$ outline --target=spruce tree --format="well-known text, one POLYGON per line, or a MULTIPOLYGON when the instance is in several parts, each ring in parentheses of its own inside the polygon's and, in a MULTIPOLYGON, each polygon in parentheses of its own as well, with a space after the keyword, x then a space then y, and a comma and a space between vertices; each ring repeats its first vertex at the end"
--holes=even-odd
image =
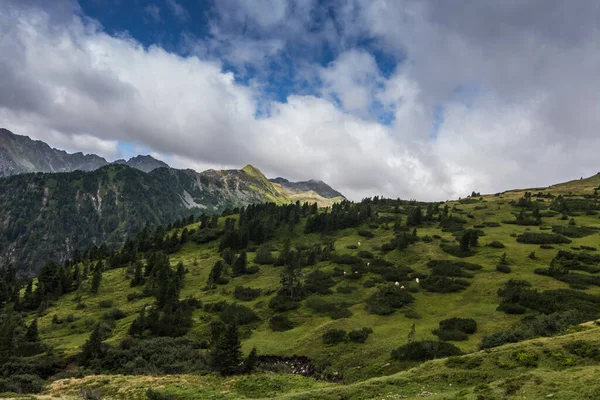
POLYGON ((94 360, 102 357, 105 353, 105 346, 102 339, 102 330, 100 324, 97 324, 91 334, 89 338, 86 342, 82 347, 82 351, 80 355, 80 360, 82 365, 87 366, 94 360))
POLYGON ((102 277, 102 270, 100 269, 96 269, 93 274, 92 278, 91 287, 91 292, 95 294, 98 293, 102 277))
POLYGON ((210 355, 210 365, 213 370, 224 376, 234 375, 242 372, 242 357, 241 346, 237 326, 234 324, 227 327, 225 331, 220 337, 210 355))
POLYGON ((246 273, 247 263, 247 255, 245 251, 242 251, 238 257, 236 259, 232 266, 232 271, 234 275, 242 275, 246 273))
POLYGON ((26 333, 25 334, 25 340, 28 342, 32 343, 39 342, 40 340, 38 329, 38 324, 37 319, 36 317, 31 323, 27 329, 26 333))

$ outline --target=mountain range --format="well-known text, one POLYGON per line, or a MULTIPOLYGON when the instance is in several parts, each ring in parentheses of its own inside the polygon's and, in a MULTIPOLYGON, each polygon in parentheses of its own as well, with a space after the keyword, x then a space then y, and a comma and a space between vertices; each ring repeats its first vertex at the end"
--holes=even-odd
POLYGON ((103 158, 94 154, 70 153, 52 148, 46 143, 15 134, 5 129, 0 129, 0 263, 14 263, 21 273, 28 274, 38 271, 42 263, 51 258, 61 262, 71 256, 74 249, 82 249, 105 244, 110 247, 120 245, 124 239, 139 232, 147 222, 160 225, 191 214, 211 214, 251 204, 269 202, 284 204, 300 201, 316 202, 323 207, 344 199, 343 195, 321 181, 290 182, 282 177, 269 181, 260 170, 250 164, 239 170, 209 170, 201 172, 171 168, 165 163, 150 156, 139 156, 110 163, 103 158))

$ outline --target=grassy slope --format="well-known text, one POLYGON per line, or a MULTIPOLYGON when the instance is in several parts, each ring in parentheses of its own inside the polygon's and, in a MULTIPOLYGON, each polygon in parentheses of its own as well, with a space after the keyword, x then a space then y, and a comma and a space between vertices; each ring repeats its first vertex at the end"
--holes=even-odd
POLYGON ((591 325, 581 327, 582 331, 559 337, 537 339, 479 352, 456 358, 430 361, 412 369, 388 376, 346 385, 320 382, 304 377, 263 373, 225 379, 214 376, 176 375, 155 377, 141 376, 91 376, 80 379, 67 379, 54 382, 40 398, 53 399, 59 398, 72 399, 80 389, 92 389, 109 398, 132 399, 143 399, 147 388, 177 395, 182 399, 212 399, 273 398, 302 400, 317 399, 390 399, 404 398, 465 399, 544 398, 548 396, 560 399, 597 399, 600 395, 600 385, 596 378, 600 368, 598 361, 578 357, 565 350, 564 345, 580 339, 600 346, 600 328, 591 325), (529 365, 518 360, 517 354, 536 361, 529 365))
MULTIPOLYGON (((288 314, 299 326, 287 332, 272 332, 268 327, 267 319, 273 314, 267 305, 271 295, 263 295, 253 301, 245 303, 257 311, 263 320, 243 343, 245 352, 256 346, 260 354, 301 354, 317 360, 325 356, 332 361, 334 369, 342 372, 347 383, 375 376, 392 374, 406 367, 390 362, 389 355, 392 349, 405 343, 411 324, 416 324, 417 340, 437 338, 430 333, 440 320, 451 317, 472 317, 478 322, 478 332, 467 341, 454 343, 465 351, 475 351, 481 338, 485 335, 511 325, 520 318, 495 311, 498 304, 497 291, 509 278, 528 279, 537 289, 567 288, 566 284, 550 278, 533 274, 535 268, 546 267, 558 250, 583 245, 599 247, 600 242, 598 234, 575 240, 569 245, 556 245, 554 249, 544 250, 535 245, 519 244, 511 235, 523 233, 527 230, 538 231, 540 227, 529 227, 503 224, 496 228, 486 228, 476 255, 465 260, 483 265, 483 270, 477 272, 466 291, 450 294, 435 294, 422 291, 415 294, 416 300, 412 307, 423 317, 417 320, 406 318, 400 310, 389 316, 379 316, 366 313, 363 302, 376 288, 365 289, 362 285, 368 275, 357 281, 348 282, 357 288, 352 294, 335 294, 325 297, 329 300, 345 301, 354 304, 351 308, 354 315, 347 319, 333 320, 325 316, 316 316, 303 306, 288 314), (372 327, 374 332, 364 344, 347 343, 331 347, 323 345, 319 336, 330 328, 355 329, 363 326, 372 327), (509 274, 498 273, 495 268, 500 256, 506 251, 513 272, 509 274), (497 239, 507 246, 503 249, 488 248, 485 244, 497 239), (526 256, 534 250, 538 259, 532 260, 526 256)), ((86 282, 80 292, 67 295, 58 300, 39 321, 41 334, 44 340, 65 354, 75 354, 87 338, 97 317, 109 310, 99 308, 100 301, 110 299, 129 316, 119 322, 108 342, 115 344, 125 336, 128 327, 141 307, 152 300, 143 299, 132 302, 126 300, 127 294, 141 289, 131 289, 122 269, 105 272, 99 295, 89 295, 86 282), (54 313, 63 319, 71 313, 77 318, 72 324, 51 325, 54 313), (87 308, 77 311, 74 297, 81 295, 87 308)), ((221 300, 234 301, 233 290, 237 285, 261 288, 264 293, 273 292, 279 287, 280 267, 263 266, 258 274, 231 279, 229 284, 209 292, 202 291, 211 267, 218 258, 215 241, 204 245, 189 243, 171 258, 173 265, 182 260, 189 269, 182 296, 194 295, 206 303, 221 300)), ((512 213, 518 210, 507 203, 522 196, 523 191, 510 191, 497 196, 484 196, 483 202, 468 204, 449 203, 450 207, 456 204, 465 213, 472 213, 476 218, 468 220, 470 226, 486 221, 500 221, 514 218, 512 213)), ((420 242, 402 252, 394 251, 386 255, 386 259, 425 272, 427 260, 454 258, 439 250, 439 239, 431 243, 420 242)), ((371 250, 372 246, 384 244, 394 235, 392 229, 378 228, 373 239, 359 237, 355 228, 334 233, 337 252, 356 254, 358 250, 347 250, 346 245, 362 242, 361 249, 371 250)), ((547 192, 554 194, 573 192, 590 194, 600 183, 600 175, 584 180, 578 180, 548 188, 547 192)), ((204 338, 207 331, 206 321, 216 316, 197 310, 193 320, 197 322, 190 335, 204 338)), ((320 235, 302 235, 302 226, 298 226, 292 240, 293 244, 322 242, 320 235)), ((577 225, 600 227, 600 219, 596 216, 578 216, 577 225)), ((452 235, 433 227, 418 229, 419 236, 436 234, 453 241, 452 235)), ((333 270, 335 264, 326 262, 302 271, 307 274, 313 269, 333 270)), ((544 225, 567 224, 558 216, 544 219, 544 225)), ((586 292, 600 294, 600 288, 594 287, 586 292)), ((281 242, 273 241, 275 247, 281 246, 281 242)), ((544 199, 547 206, 551 199, 544 199)))

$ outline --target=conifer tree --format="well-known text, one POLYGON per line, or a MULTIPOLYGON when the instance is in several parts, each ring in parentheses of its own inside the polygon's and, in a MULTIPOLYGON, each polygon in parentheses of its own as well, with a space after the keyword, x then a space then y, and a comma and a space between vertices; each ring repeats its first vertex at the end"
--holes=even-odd
POLYGON ((100 324, 97 324, 85 344, 81 347, 82 351, 80 355, 80 360, 82 365, 87 366, 94 360, 102 357, 105 353, 105 346, 102 339, 102 330, 100 324))
POLYGON ((96 269, 93 274, 92 278, 91 287, 91 292, 95 294, 97 294, 101 283, 102 275, 102 270, 100 269, 96 269))
POLYGON ((213 370, 224 376, 234 375, 240 373, 242 369, 242 358, 241 345, 237 326, 234 324, 227 327, 223 334, 220 337, 210 355, 210 365, 213 370))
POLYGON ((25 334, 25 340, 28 342, 32 343, 39 342, 40 340, 38 329, 38 325, 37 318, 35 318, 31 323, 27 329, 26 333, 25 334))

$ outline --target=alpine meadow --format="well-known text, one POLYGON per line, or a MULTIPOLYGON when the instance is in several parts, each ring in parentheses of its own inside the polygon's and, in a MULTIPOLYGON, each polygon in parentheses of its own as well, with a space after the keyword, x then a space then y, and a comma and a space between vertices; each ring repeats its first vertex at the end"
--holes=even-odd
POLYGON ((594 0, 449 1, 415 0, 0 0, 0 400, 227 400, 248 399, 347 400, 435 399, 439 400, 600 399, 600 134, 600 79, 600 6, 594 0))

